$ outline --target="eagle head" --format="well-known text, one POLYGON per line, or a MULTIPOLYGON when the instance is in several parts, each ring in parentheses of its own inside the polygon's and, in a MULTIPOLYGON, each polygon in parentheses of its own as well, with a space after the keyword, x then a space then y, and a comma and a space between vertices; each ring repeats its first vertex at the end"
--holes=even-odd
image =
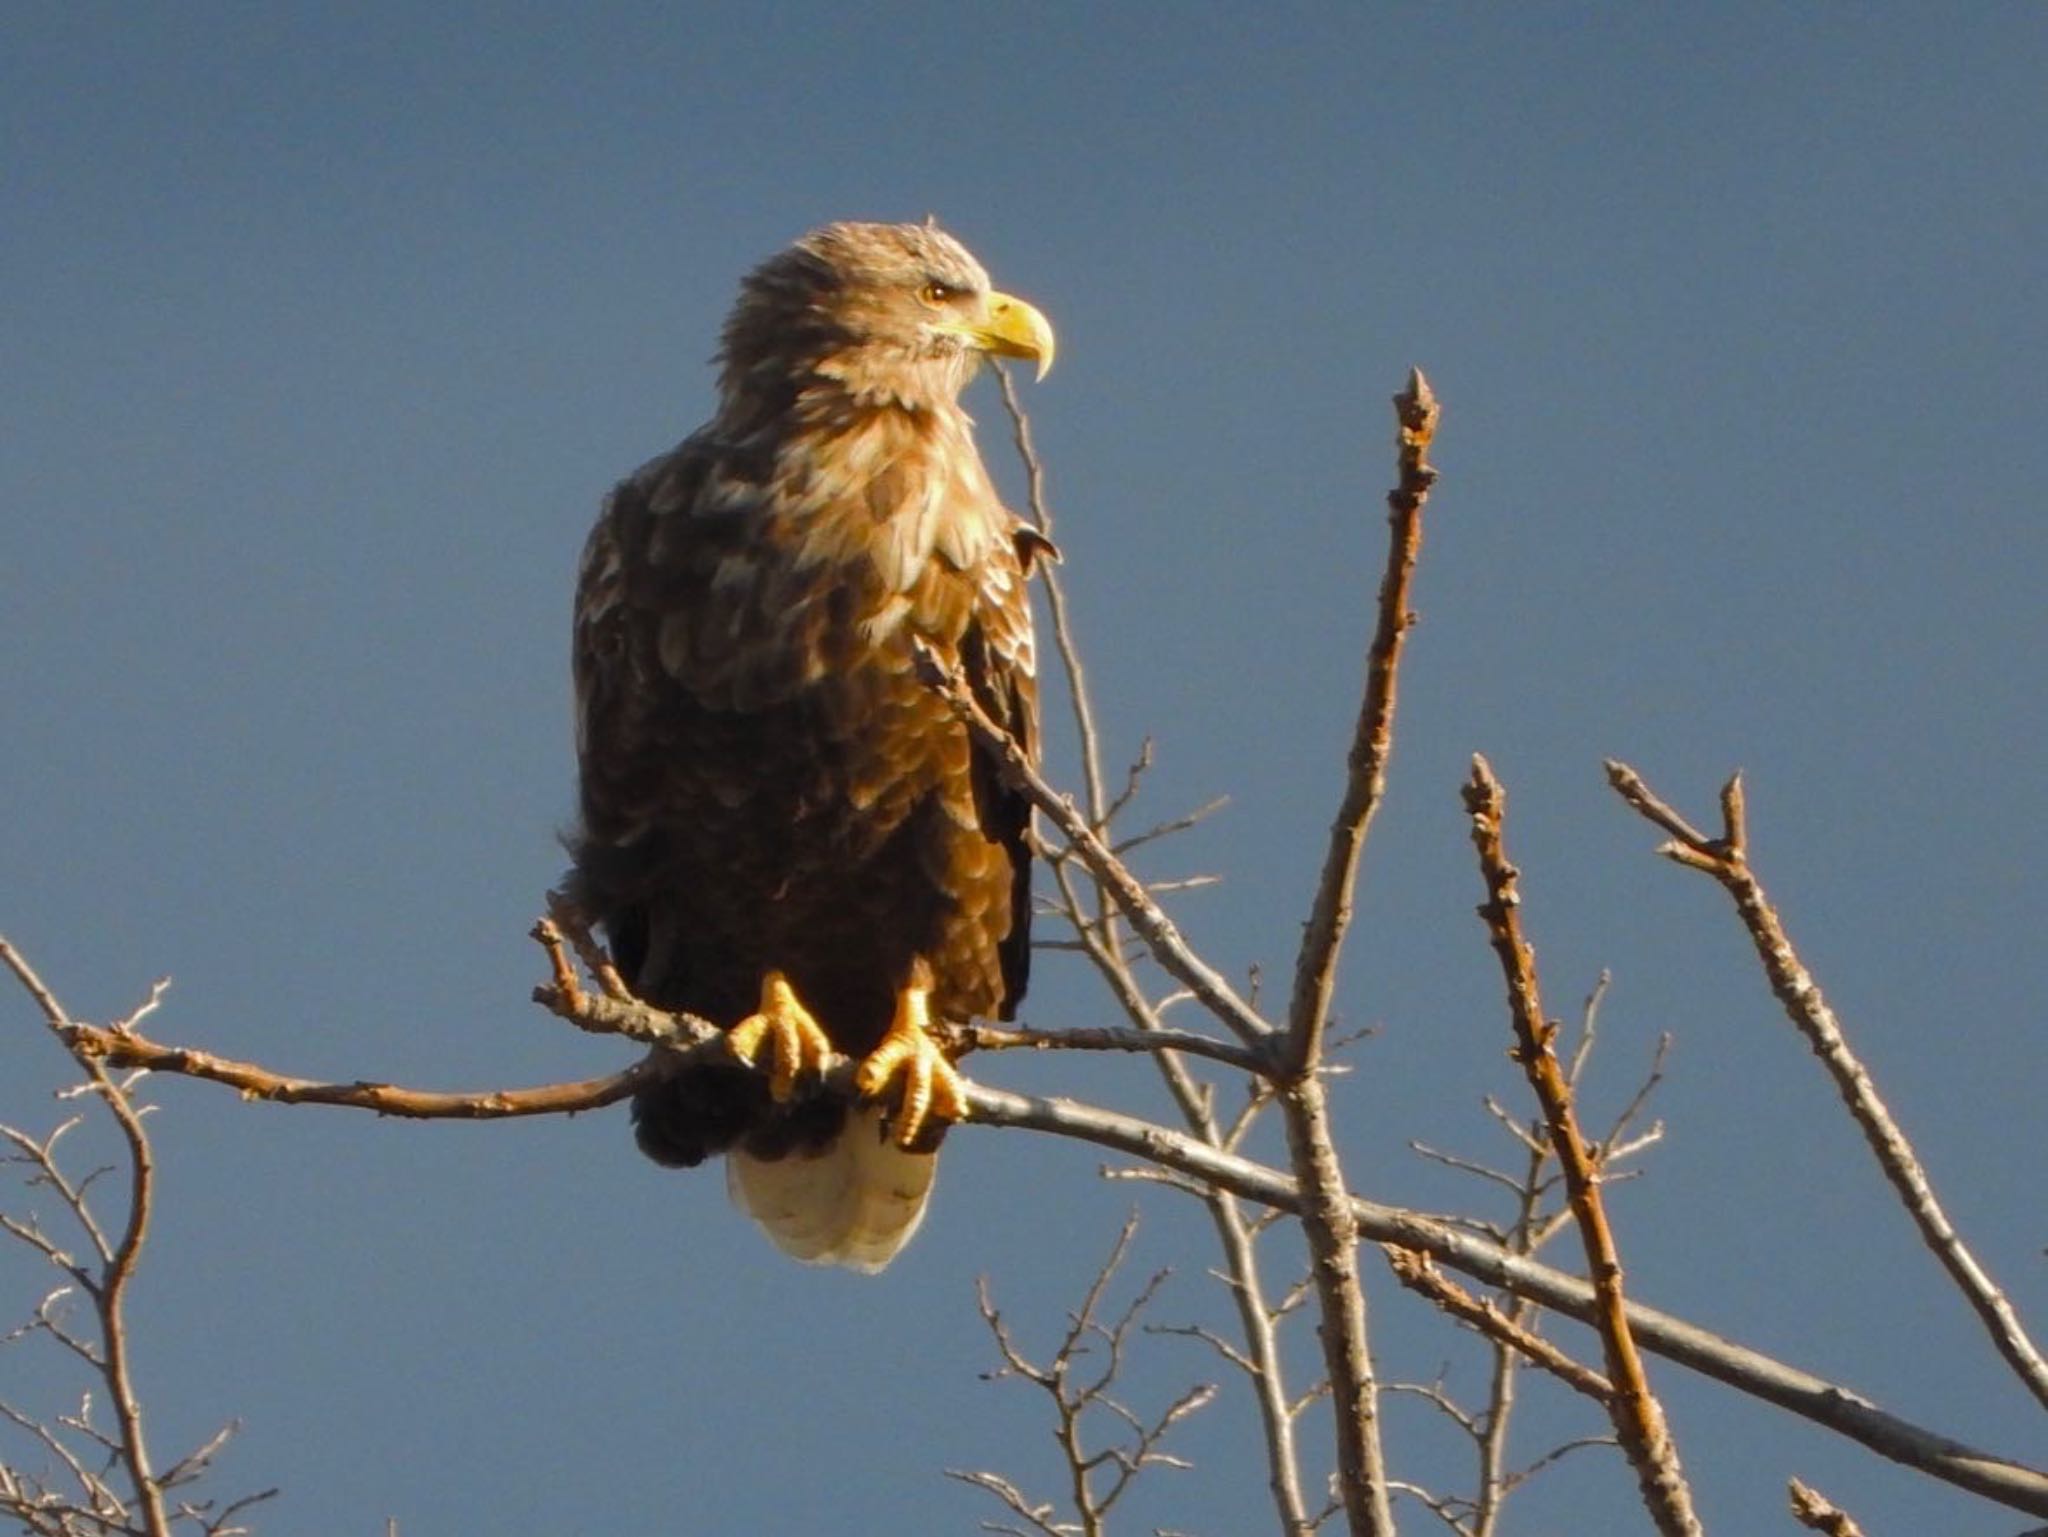
POLYGON ((814 230, 749 273, 723 335, 721 388, 728 409, 745 407, 782 387, 831 382, 859 403, 925 410, 950 408, 985 353, 1034 359, 1041 377, 1051 366, 1056 345, 1050 324, 1035 306, 993 288, 986 272, 965 247, 935 224, 840 223, 814 230))

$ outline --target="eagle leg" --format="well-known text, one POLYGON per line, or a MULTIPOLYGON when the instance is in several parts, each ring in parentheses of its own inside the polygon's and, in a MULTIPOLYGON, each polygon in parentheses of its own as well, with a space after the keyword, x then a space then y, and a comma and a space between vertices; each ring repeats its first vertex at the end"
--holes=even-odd
POLYGON ((929 966, 920 958, 897 999, 893 1020, 878 1046, 860 1062, 855 1075, 855 1090, 863 1099, 880 1099, 899 1078, 903 1086, 890 1129, 898 1146, 906 1150, 928 1148, 945 1125, 966 1119, 965 1081, 929 1036, 932 979, 929 966))
POLYGON ((770 1095, 777 1104, 792 1099, 799 1080, 805 1073, 818 1078, 835 1051, 823 1029, 801 1002, 783 972, 769 970, 762 980, 758 1012, 735 1024, 726 1035, 728 1051, 742 1064, 754 1068, 764 1043, 768 1046, 770 1095))

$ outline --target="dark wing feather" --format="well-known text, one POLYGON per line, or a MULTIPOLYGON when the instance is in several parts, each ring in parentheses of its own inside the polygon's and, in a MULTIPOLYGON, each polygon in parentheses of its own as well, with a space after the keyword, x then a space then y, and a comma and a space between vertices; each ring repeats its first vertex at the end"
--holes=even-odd
MULTIPOLYGON (((1032 762, 1039 753, 1039 713, 1031 619, 1024 564, 1008 549, 989 558, 980 575, 980 604, 961 647, 962 668, 973 695, 984 711, 1017 741, 1032 762)), ((971 763, 978 818, 984 833, 1006 851, 1012 870, 1009 930, 999 947, 1004 989, 998 1017, 1012 1020, 1029 982, 1031 913, 1031 804, 995 754, 977 747, 971 763)))

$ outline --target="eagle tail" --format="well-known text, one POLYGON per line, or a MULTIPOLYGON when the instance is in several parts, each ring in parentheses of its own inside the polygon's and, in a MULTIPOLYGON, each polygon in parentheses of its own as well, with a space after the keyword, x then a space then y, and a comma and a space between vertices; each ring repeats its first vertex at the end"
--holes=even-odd
POLYGON ((870 1274, 882 1270, 911 1239, 923 1219, 935 1176, 936 1154, 904 1151, 885 1133, 881 1109, 863 1106, 852 1109, 841 1132, 824 1146, 765 1160, 735 1146, 727 1156, 728 1190, 735 1204, 760 1225, 781 1251, 811 1264, 834 1264, 870 1274))

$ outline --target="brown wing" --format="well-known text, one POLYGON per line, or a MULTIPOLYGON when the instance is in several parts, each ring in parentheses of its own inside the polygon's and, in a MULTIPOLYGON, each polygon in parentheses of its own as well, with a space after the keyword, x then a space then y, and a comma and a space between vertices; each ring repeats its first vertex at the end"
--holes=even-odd
MULTIPOLYGON (((686 869, 687 857, 664 832, 683 819, 742 816, 757 787, 760 765, 742 740, 746 719, 774 696, 787 697, 800 669, 773 639, 793 617, 780 584, 756 569, 767 556, 760 484, 746 458, 705 432, 645 466, 614 489, 586 543, 579 579, 572 646, 581 784, 581 830, 576 850, 580 895, 609 929, 616 957, 629 980, 638 981, 649 943, 647 910, 686 869), (781 606, 779 622, 765 617, 781 606)), ((706 1007, 709 1001, 675 995, 662 1000, 676 1006, 706 1007)))
MULTIPOLYGON (((969 686, 983 709, 1017 741, 1035 764, 1039 754, 1039 716, 1034 647, 1025 562, 1014 545, 989 558, 980 574, 979 601, 974 622, 963 639, 961 661, 969 686)), ((977 748, 972 765, 977 813, 983 833, 1005 850, 1012 870, 1008 932, 999 945, 1004 989, 998 1017, 1012 1020, 1026 990, 1030 963, 1032 806, 993 754, 977 748)))

